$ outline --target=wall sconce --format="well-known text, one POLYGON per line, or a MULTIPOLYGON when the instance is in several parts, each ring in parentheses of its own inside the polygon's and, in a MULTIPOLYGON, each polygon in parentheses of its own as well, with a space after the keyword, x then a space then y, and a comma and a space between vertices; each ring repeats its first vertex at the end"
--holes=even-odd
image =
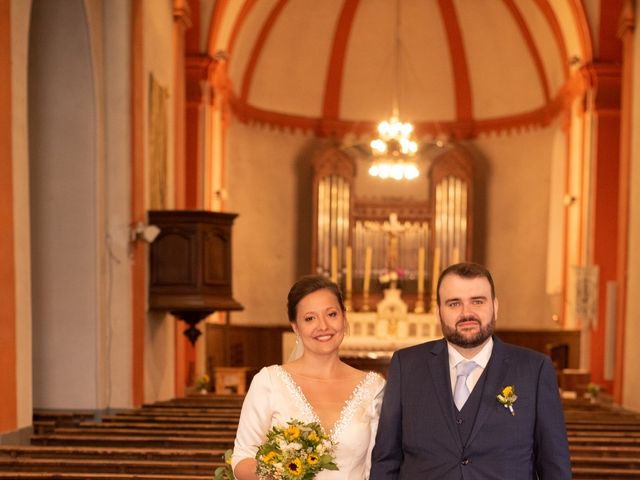
POLYGON ((147 225, 142 222, 139 222, 131 227, 130 236, 130 241, 134 242, 137 240, 142 240, 148 243, 152 243, 157 237, 161 231, 161 229, 155 225, 147 225))

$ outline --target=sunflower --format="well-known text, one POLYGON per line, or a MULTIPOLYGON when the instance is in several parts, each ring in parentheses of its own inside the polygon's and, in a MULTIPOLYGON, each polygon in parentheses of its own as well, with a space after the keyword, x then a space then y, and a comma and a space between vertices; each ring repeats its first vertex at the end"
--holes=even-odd
POLYGON ((309 454, 307 458, 307 463, 311 465, 314 465, 318 463, 320 458, 319 457, 318 455, 314 454, 309 454))
POLYGON ((293 460, 289 461, 287 465, 287 469, 290 475, 294 476, 298 476, 302 474, 302 463, 299 458, 294 458, 293 460))
POLYGON ((293 440, 297 439, 300 435, 300 429, 295 425, 291 425, 286 428, 286 429, 284 433, 286 438, 289 440, 293 440))
POLYGON ((276 452, 274 451, 272 451, 262 457, 262 460, 266 463, 271 464, 275 461, 276 461, 278 456, 276 452))
POLYGON ((307 437, 308 440, 312 442, 316 442, 320 439, 319 438, 315 431, 311 431, 307 437))

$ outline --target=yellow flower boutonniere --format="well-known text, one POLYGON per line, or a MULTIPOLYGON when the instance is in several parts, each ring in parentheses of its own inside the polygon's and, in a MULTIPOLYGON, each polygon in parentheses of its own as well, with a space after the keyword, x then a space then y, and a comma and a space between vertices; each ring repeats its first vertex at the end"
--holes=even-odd
POLYGON ((515 392, 514 386, 510 385, 503 388, 501 392, 496 397, 499 402, 506 408, 508 408, 513 417, 515 414, 514 410, 513 405, 518 398, 515 392))

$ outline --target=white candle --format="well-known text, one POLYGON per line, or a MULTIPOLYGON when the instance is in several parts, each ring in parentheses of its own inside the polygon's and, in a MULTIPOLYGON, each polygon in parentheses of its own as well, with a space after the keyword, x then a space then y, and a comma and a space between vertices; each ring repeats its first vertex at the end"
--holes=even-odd
POLYGON ((352 292, 352 247, 347 245, 345 252, 346 273, 345 284, 345 288, 346 292, 352 292))
POLYGON ((363 292, 369 292, 370 283, 372 256, 372 250, 370 246, 367 246, 365 252, 364 280, 363 288, 363 292))
POLYGON ((338 275, 337 268, 338 263, 337 254, 337 248, 334 244, 331 248, 331 280, 335 283, 337 283, 337 279, 338 275))
POLYGON ((418 268, 417 283, 418 281, 417 288, 418 294, 422 294, 424 290, 424 269, 425 251, 424 247, 419 247, 418 254, 418 268))
POLYGON ((439 276, 440 270, 440 248, 436 247, 434 250, 433 268, 432 287, 432 304, 435 304, 437 299, 437 284, 439 276))
POLYGON ((460 259, 460 252, 458 247, 454 247, 453 249, 452 256, 452 264, 456 264, 459 263, 460 259))

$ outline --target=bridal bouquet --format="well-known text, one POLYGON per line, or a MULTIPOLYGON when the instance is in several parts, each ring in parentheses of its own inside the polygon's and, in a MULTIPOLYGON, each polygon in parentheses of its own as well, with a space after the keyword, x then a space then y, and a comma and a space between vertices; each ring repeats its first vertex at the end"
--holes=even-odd
POLYGON ((321 470, 338 470, 333 457, 336 445, 323 431, 319 423, 304 423, 297 420, 292 420, 285 425, 274 426, 267 434, 267 441, 259 447, 256 456, 257 463, 256 474, 261 477, 271 478, 275 480, 312 480, 321 470))

